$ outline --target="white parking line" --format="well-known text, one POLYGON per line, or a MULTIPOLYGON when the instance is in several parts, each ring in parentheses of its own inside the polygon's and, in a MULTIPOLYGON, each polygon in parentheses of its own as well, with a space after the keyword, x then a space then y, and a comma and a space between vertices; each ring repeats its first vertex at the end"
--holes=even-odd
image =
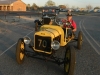
MULTIPOLYGON (((84 26, 84 25, 82 25, 84 29, 86 32, 95 43, 100 47, 100 46, 97 42, 88 32, 84 26)), ((83 23, 84 24, 84 20, 83 23)))
MULTIPOLYGON (((10 49, 18 43, 16 41, 15 43, 5 50, 0 54, 0 56, 1 56, 10 49)), ((23 36, 25 37, 32 33, 34 31, 29 32, 27 35, 23 36)))
POLYGON ((90 41, 83 31, 81 25, 83 25, 83 21, 85 20, 81 20, 79 24, 81 30, 83 34, 89 43, 96 52, 100 55, 100 53, 96 48, 90 41))

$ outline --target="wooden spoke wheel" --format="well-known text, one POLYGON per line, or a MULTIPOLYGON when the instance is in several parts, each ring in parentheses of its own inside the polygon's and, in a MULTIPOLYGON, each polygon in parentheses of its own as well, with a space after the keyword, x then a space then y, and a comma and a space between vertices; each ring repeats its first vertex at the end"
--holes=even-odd
POLYGON ((73 75, 74 74, 74 70, 76 61, 75 48, 72 46, 68 46, 66 49, 64 61, 64 67, 65 75, 73 75))
POLYGON ((38 22, 36 22, 35 25, 35 31, 38 31, 38 22))
POLYGON ((82 33, 83 32, 79 31, 78 36, 77 47, 80 51, 82 44, 83 40, 82 33))
POLYGON ((16 58, 18 63, 21 64, 23 63, 25 54, 24 52, 25 50, 25 44, 22 38, 20 38, 17 43, 16 52, 16 58))

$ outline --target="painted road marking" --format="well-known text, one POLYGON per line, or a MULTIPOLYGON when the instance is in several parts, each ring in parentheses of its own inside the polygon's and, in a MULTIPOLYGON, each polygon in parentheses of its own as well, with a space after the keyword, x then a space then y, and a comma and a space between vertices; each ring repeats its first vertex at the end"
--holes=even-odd
MULTIPOLYGON (((18 43, 16 41, 15 43, 5 50, 0 54, 0 56, 1 56, 10 49, 18 43)), ((32 33, 34 31, 29 32, 27 35, 23 36, 25 37, 32 33)))
MULTIPOLYGON (((84 26, 84 25, 82 25, 84 29, 86 32, 95 43, 100 47, 100 46, 97 42, 89 33, 84 26)), ((84 20, 83 23, 84 24, 84 20)))
POLYGON ((96 48, 90 41, 83 31, 82 28, 81 24, 82 26, 84 21, 85 20, 81 20, 79 23, 80 28, 83 34, 89 43, 96 52, 100 55, 100 53, 96 48))

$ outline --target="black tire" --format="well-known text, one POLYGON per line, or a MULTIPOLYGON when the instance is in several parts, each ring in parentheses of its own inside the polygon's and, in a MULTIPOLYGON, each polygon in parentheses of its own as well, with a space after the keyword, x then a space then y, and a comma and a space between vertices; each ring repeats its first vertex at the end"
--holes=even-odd
POLYGON ((80 32, 79 30, 78 36, 77 47, 80 51, 81 48, 83 39, 82 34, 81 30, 80 32))
POLYGON ((35 22, 35 31, 38 31, 38 22, 35 22))
POLYGON ((66 61, 64 63, 64 67, 65 75, 74 75, 74 71, 76 62, 76 58, 75 49, 73 46, 68 46, 66 49, 64 61, 66 61))
POLYGON ((24 60, 25 52, 25 44, 23 40, 23 38, 20 38, 17 43, 16 50, 16 56, 17 62, 18 64, 22 64, 24 60))

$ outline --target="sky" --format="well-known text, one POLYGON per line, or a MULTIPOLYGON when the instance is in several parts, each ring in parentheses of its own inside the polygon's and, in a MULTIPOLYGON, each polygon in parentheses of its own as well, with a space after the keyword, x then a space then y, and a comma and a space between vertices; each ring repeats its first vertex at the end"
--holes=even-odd
MULTIPOLYGON (((100 0, 51 0, 57 4, 55 5, 63 5, 61 4, 68 5, 71 9, 72 6, 77 7, 85 8, 87 5, 91 5, 93 7, 99 6, 100 8, 100 0)), ((31 6, 34 2, 35 3, 39 6, 44 6, 45 4, 48 0, 22 0, 23 2, 27 4, 31 4, 31 6)))

